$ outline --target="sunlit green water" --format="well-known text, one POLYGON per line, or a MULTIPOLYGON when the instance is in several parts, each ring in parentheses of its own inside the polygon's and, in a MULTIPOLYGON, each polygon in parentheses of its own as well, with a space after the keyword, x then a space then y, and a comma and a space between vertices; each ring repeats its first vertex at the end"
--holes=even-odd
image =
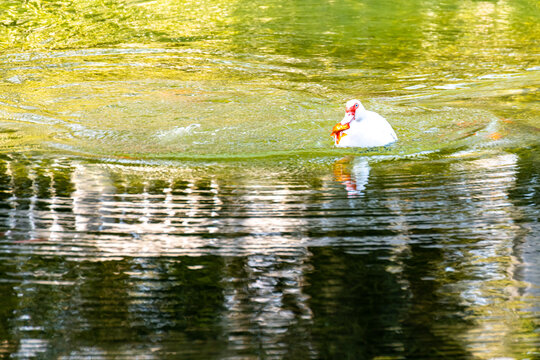
POLYGON ((540 64, 538 60, 540 9, 534 1, 155 1, 0 1, 0 358, 16 358, 371 359, 533 359, 539 357, 539 303, 538 150, 540 64), (344 103, 354 97, 389 119, 400 140, 390 147, 371 149, 334 149, 329 134, 333 125, 343 117, 344 103))
POLYGON ((327 131, 342 117, 344 101, 356 97, 365 101, 368 108, 381 112, 396 128, 402 141, 389 152, 393 154, 412 154, 423 151, 435 151, 455 146, 490 146, 502 137, 519 145, 536 140, 530 130, 538 127, 534 101, 539 79, 535 39, 539 36, 537 5, 467 1, 438 4, 423 2, 396 4, 392 2, 338 3, 300 2, 272 3, 242 2, 169 4, 152 2, 104 3, 74 3, 37 2, 5 4, 1 30, 4 52, 2 58, 2 103, 0 108, 4 129, 18 132, 6 136, 4 147, 59 149, 99 156, 132 156, 140 158, 232 157, 280 154, 336 154, 327 131))

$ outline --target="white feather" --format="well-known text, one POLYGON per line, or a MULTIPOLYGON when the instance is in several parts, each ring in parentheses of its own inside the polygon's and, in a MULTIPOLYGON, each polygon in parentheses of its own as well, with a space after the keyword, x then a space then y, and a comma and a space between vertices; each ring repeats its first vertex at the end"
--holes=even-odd
POLYGON ((341 123, 343 125, 349 123, 350 128, 343 131, 343 135, 339 141, 334 135, 336 147, 369 147, 384 146, 394 142, 398 139, 396 134, 392 127, 385 118, 375 112, 366 110, 358 100, 352 100, 346 103, 348 110, 356 106, 354 114, 347 112, 341 123))

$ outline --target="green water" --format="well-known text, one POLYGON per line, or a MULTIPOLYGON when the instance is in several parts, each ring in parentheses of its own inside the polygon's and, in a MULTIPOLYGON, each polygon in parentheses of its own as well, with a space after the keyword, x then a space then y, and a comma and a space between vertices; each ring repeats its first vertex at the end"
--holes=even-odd
POLYGON ((84 359, 537 359, 539 354, 539 165, 540 7, 536 1, 423 0, 403 1, 166 1, 0 1, 0 358, 84 359), (335 149, 329 132, 343 118, 345 101, 354 98, 385 117, 393 126, 400 140, 389 147, 368 149, 335 149))
POLYGON ((336 155, 328 131, 342 117, 345 100, 357 97, 366 102, 366 106, 385 115, 400 134, 400 142, 389 153, 403 155, 463 146, 491 146, 494 139, 527 144, 536 141, 537 107, 534 101, 539 79, 536 42, 538 36, 538 4, 476 1, 395 3, 382 1, 322 3, 318 2, 187 2, 174 5, 160 2, 96 2, 52 2, 4 3, 0 32, 2 40, 2 126, 5 130, 3 149, 60 150, 100 157, 121 156, 140 158, 219 158, 301 154, 336 155))

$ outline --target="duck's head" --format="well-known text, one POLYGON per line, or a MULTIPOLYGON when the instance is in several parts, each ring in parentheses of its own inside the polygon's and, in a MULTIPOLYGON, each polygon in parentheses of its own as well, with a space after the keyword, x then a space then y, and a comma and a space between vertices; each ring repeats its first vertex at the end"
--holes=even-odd
POLYGON ((346 113, 344 118, 341 123, 343 124, 343 125, 348 123, 355 119, 357 113, 359 113, 365 110, 365 109, 359 100, 353 99, 354 100, 349 100, 346 104, 346 113))
POLYGON ((355 119, 357 114, 365 110, 360 101, 358 100, 351 100, 346 103, 346 113, 344 117, 340 123, 336 124, 332 130, 331 136, 335 137, 335 143, 338 145, 342 137, 346 135, 345 131, 349 129, 351 125, 349 124, 355 119))

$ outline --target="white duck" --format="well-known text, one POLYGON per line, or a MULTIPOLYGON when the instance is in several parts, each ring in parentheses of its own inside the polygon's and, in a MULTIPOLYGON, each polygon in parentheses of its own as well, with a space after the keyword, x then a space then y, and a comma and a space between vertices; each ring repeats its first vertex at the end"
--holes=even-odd
POLYGON ((334 138, 336 147, 367 147, 384 146, 397 141, 397 135, 389 123, 380 115, 375 112, 366 110, 359 100, 351 100, 346 103, 346 114, 342 121, 334 126, 331 134, 334 138))

